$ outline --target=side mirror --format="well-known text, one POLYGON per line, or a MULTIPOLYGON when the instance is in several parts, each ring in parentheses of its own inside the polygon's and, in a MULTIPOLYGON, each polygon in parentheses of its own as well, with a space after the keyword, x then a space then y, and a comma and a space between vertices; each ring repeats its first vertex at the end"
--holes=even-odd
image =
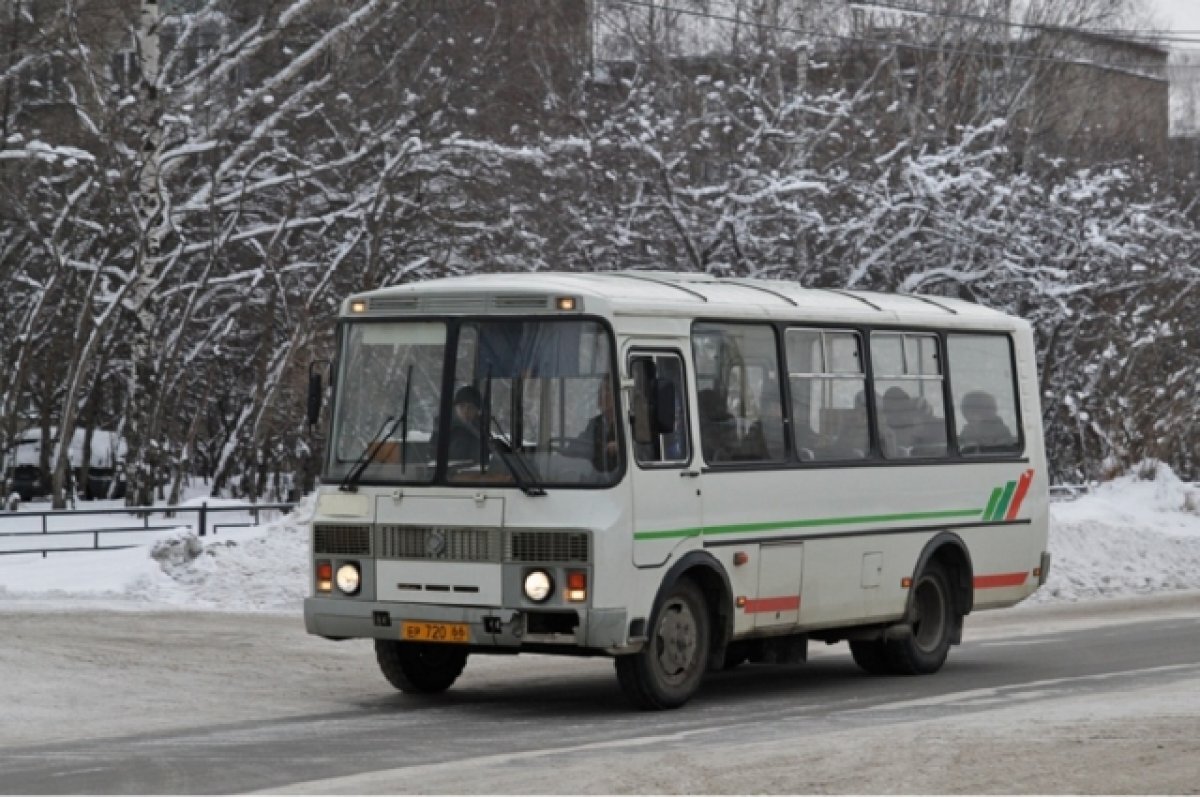
POLYGON ((632 408, 633 433, 635 442, 642 445, 654 443, 655 436, 674 432, 677 421, 676 403, 677 397, 676 386, 673 382, 659 379, 653 360, 647 358, 634 361, 631 365, 631 372, 634 382, 632 408))
POLYGON ((310 367, 307 397, 307 421, 310 428, 316 426, 319 421, 322 401, 322 395, 323 389, 321 375, 310 367))
POLYGON ((676 405, 676 387, 675 382, 656 380, 654 384, 654 404, 653 408, 654 430, 657 434, 669 434, 674 432, 677 420, 676 405))
POLYGON ((655 435, 653 390, 657 382, 655 365, 651 359, 644 358, 635 360, 631 364, 631 372, 634 382, 631 411, 632 417, 633 437, 636 444, 645 445, 652 443, 655 435))

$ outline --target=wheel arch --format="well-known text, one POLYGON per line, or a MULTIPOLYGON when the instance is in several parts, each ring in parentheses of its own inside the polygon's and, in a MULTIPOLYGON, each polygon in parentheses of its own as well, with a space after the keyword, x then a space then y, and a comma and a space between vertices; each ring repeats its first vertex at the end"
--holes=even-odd
MULTIPOLYGON (((962 615, 969 614, 973 607, 974 589, 973 565, 969 550, 959 535, 950 531, 941 531, 927 542, 918 558, 912 574, 914 583, 928 565, 933 562, 939 562, 948 572, 956 604, 962 615)), ((913 594, 910 590, 907 601, 905 614, 906 618, 910 617, 913 610, 913 594)))
MULTIPOLYGON (((719 561, 706 551, 694 550, 682 557, 666 571, 655 596, 654 607, 655 613, 666 593, 679 581, 687 577, 695 582, 705 598, 712 636, 709 654, 709 668, 723 664, 726 646, 732 636, 734 619, 733 610, 732 589, 727 573, 719 561)), ((652 613, 650 620, 651 628, 655 619, 652 613)))

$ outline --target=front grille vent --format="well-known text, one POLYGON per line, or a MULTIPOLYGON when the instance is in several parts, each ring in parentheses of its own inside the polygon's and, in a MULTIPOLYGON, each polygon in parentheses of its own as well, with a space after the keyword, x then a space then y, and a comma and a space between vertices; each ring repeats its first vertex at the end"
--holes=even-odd
POLYGON ((314 527, 313 549, 315 555, 370 556, 370 528, 365 526, 318 525, 314 527))
POLYGON ((502 295, 493 297, 493 307, 497 310, 544 310, 548 308, 549 299, 546 295, 527 294, 525 295, 502 295))
POLYGON ((555 531, 551 532, 515 531, 509 533, 506 539, 505 561, 528 563, 541 562, 570 563, 585 563, 589 561, 588 535, 584 532, 555 531))
POLYGON ((381 526, 380 531, 380 557, 387 559, 420 559, 446 561, 495 562, 500 559, 499 531, 490 529, 425 527, 381 526))
POLYGON ((417 309, 419 304, 418 296, 408 296, 406 297, 385 297, 375 298, 370 300, 370 310, 375 311, 389 311, 393 312, 406 311, 412 311, 417 309))
POLYGON ((486 310, 486 296, 450 296, 431 296, 423 297, 422 308, 427 312, 434 313, 438 312, 457 313, 482 312, 486 310))

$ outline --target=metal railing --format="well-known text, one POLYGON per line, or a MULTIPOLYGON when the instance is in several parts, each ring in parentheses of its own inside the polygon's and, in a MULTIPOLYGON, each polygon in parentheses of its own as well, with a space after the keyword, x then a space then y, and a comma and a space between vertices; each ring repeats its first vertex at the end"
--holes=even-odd
POLYGON ((210 506, 205 503, 198 506, 143 507, 107 509, 24 511, 0 514, 0 521, 9 526, 26 519, 38 519, 41 530, 0 531, 0 544, 7 539, 39 539, 45 542, 65 540, 67 545, 42 545, 38 547, 0 550, 0 556, 7 555, 41 553, 44 559, 51 552, 116 550, 144 545, 144 542, 126 542, 128 538, 141 534, 187 527, 195 530, 198 536, 207 536, 210 531, 215 535, 222 529, 260 525, 262 512, 287 513, 296 505, 291 503, 228 505, 210 506), (85 516, 108 517, 126 516, 141 521, 140 525, 101 526, 94 528, 51 529, 52 521, 61 518, 79 518, 85 516), (213 523, 210 515, 221 513, 243 513, 251 515, 252 522, 213 523), (172 517, 193 515, 192 522, 179 522, 151 525, 150 520, 152 516, 172 517), (70 545, 70 537, 86 539, 91 537, 91 545, 70 545), (108 544, 105 535, 123 535, 122 544, 108 544))

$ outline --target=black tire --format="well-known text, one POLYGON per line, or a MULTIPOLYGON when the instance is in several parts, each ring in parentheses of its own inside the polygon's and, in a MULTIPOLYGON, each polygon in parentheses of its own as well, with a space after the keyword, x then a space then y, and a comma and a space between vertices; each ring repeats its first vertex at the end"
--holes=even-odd
POLYGON ((668 590, 654 610, 647 641, 639 653, 619 656, 614 660, 619 685, 631 703, 642 710, 659 710, 676 708, 684 704, 697 690, 706 671, 711 640, 711 627, 705 598, 693 581, 682 579, 668 590))
POLYGON ((749 651, 744 643, 733 642, 728 645, 720 669, 722 671, 729 671, 734 669, 749 660, 749 651))
POLYGON ((875 639, 873 640, 851 640, 849 644, 852 656, 856 665, 865 672, 872 675, 880 675, 891 674, 893 671, 883 639, 875 639))
POLYGON ((947 573, 940 563, 934 562, 929 564, 917 578, 912 587, 912 633, 886 640, 887 657, 893 672, 905 675, 930 674, 938 671, 946 660, 957 626, 961 622, 947 573))
POLYGON ((406 642, 376 639, 375 644, 376 657, 382 673, 392 685, 401 691, 410 694, 436 694, 446 691, 458 678, 465 667, 468 655, 467 651, 459 647, 445 644, 406 642))

